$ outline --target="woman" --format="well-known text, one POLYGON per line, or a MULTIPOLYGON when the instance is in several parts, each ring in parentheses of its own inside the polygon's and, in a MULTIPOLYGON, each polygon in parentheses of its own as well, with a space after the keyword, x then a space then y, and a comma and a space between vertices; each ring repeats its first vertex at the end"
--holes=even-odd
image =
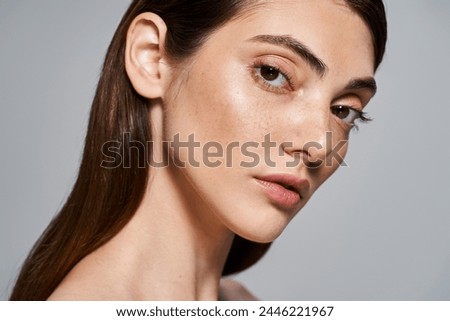
MULTIPOLYGON (((77 181, 66 203, 39 240, 26 260, 11 296, 12 300, 217 300, 221 276, 241 271, 257 262, 276 238, 317 189, 338 167, 346 153, 348 136, 358 120, 367 121, 363 110, 377 90, 373 76, 383 57, 386 39, 386 21, 382 0, 297 1, 253 0, 196 1, 178 0, 159 1, 134 0, 123 18, 109 48, 93 103, 82 161, 77 181)), ((226 284, 221 290, 224 298, 230 298, 226 284)))

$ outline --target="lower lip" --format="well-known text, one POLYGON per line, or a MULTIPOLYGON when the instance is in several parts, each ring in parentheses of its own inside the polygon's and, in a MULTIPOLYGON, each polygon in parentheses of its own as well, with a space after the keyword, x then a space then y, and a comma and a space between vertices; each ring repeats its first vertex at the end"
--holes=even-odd
POLYGON ((275 204, 285 209, 289 209, 290 210, 296 208, 301 199, 299 193, 290 190, 277 183, 256 179, 257 182, 262 186, 265 193, 275 204))

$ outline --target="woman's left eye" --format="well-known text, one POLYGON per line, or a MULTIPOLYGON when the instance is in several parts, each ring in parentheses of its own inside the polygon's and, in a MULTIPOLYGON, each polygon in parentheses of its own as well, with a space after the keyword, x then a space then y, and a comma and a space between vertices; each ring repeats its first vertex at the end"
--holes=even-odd
POLYGON ((331 110, 334 115, 349 125, 353 127, 356 126, 354 121, 359 120, 365 122, 370 121, 370 119, 366 117, 365 113, 354 108, 349 106, 341 105, 331 106, 331 110))
POLYGON ((262 65, 264 66, 256 66, 255 69, 257 74, 264 82, 273 87, 278 88, 282 88, 290 85, 290 81, 288 77, 282 72, 277 68, 272 66, 266 65, 262 65))

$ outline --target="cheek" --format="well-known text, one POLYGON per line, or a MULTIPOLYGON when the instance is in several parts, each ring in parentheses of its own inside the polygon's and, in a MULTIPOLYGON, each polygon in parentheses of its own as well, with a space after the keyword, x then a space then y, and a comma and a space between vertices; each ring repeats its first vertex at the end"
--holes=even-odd
POLYGON ((166 106, 165 131, 165 136, 170 139, 175 133, 180 133, 180 137, 186 139, 190 134, 194 134, 196 140, 202 143, 215 142, 225 146, 233 142, 253 141, 263 135, 259 133, 265 130, 260 126, 264 115, 258 112, 258 97, 249 93, 249 76, 245 74, 246 70, 231 63, 215 65, 206 63, 199 63, 193 66, 189 74, 175 100, 166 106))

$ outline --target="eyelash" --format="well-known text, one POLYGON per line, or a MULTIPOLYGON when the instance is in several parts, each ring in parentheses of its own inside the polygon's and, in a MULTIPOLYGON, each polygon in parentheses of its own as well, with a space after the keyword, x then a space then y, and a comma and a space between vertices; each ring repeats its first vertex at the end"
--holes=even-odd
MULTIPOLYGON (((367 112, 358 111, 359 115, 359 117, 355 120, 358 121, 361 123, 369 123, 374 120, 371 118, 367 112)), ((353 129, 358 132, 359 128, 358 124, 354 123, 352 129, 353 129)))
POLYGON ((256 61, 251 67, 252 74, 256 81, 260 82, 264 86, 269 90, 276 93, 280 94, 285 93, 292 90, 294 86, 292 79, 292 76, 281 68, 271 64, 260 61, 256 61), (279 73, 285 78, 289 87, 288 89, 274 86, 264 79, 257 70, 263 68, 270 68, 279 73))

